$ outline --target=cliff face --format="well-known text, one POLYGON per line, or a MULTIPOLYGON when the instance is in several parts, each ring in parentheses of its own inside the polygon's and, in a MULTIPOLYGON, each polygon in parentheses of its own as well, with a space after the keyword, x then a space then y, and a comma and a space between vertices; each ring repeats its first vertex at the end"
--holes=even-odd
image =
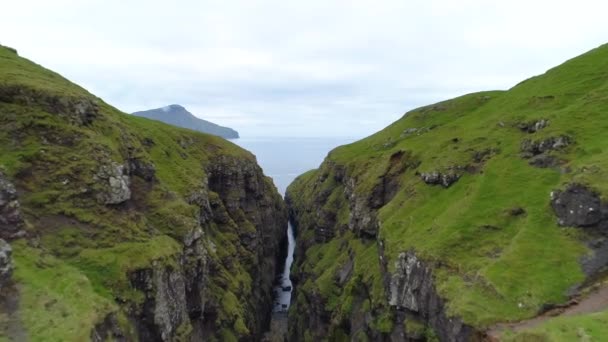
POLYGON ((286 238, 287 209, 271 180, 264 176, 253 155, 220 138, 172 127, 156 122, 123 114, 60 76, 17 56, 14 51, 0 48, 0 239, 0 311, 9 318, 0 324, 1 335, 18 340, 114 340, 177 341, 259 339, 269 324, 272 307, 272 283, 279 264, 280 243, 286 238))
POLYGON ((593 295, 596 288, 603 288, 608 267, 606 231, 608 212, 606 207, 608 156, 604 147, 607 105, 608 47, 603 46, 508 90, 472 94, 411 111, 387 128, 363 140, 333 150, 319 168, 299 177, 288 189, 287 202, 297 234, 296 258, 292 272, 295 279, 295 292, 289 318, 291 340, 342 340, 409 341, 416 340, 467 341, 499 337, 505 340, 572 340, 584 335, 593 338, 605 337, 608 308, 582 312, 578 317, 559 317, 559 309, 593 295), (529 324, 502 325, 498 323, 525 321, 539 316, 543 317, 529 324))

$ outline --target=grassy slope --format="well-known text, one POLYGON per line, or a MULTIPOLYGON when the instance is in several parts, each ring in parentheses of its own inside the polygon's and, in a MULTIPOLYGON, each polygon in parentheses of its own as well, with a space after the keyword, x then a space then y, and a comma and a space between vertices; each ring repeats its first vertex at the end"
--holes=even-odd
MULTIPOLYGON (((64 118, 47 112, 36 104, 25 106, 0 102, 0 168, 13 179, 22 193, 20 201, 28 222, 28 232, 40 243, 29 246, 24 242, 14 244, 16 268, 15 277, 21 289, 21 317, 31 340, 81 340, 88 336, 94 323, 102 321, 107 313, 116 310, 115 297, 138 302, 142 295, 131 291, 125 272, 150 264, 154 260, 171 264, 181 250, 178 241, 195 226, 198 208, 185 202, 184 197, 192 191, 201 187, 205 174, 204 167, 208 160, 219 154, 254 160, 254 156, 221 138, 172 127, 155 121, 123 114, 57 74, 27 60, 0 46, 0 87, 18 87, 57 98, 94 99, 99 103, 99 115, 90 126, 84 127, 69 124, 64 118), (123 210, 98 204, 90 192, 98 187, 93 177, 101 161, 113 160, 122 163, 127 154, 155 164, 157 181, 150 185, 135 177, 131 177, 135 208, 123 210), (144 146, 146 139, 151 139, 154 143, 144 146)), ((209 232, 219 249, 209 257, 218 260, 219 274, 211 283, 209 296, 224 305, 218 314, 219 326, 227 326, 226 335, 233 336, 234 332, 246 332, 243 322, 246 316, 241 302, 221 301, 224 297, 237 296, 247 289, 248 280, 244 267, 237 258, 245 252, 238 242, 238 232, 213 226, 209 232), (224 264, 231 264, 231 269, 224 269, 224 264)))
MULTIPOLYGON (((401 190, 391 202, 380 210, 379 218, 382 224, 380 238, 385 240, 390 267, 400 252, 413 248, 425 259, 439 261, 444 265, 435 271, 439 291, 449 301, 448 308, 451 314, 461 316, 466 322, 481 328, 500 321, 520 320, 534 315, 542 304, 565 301, 567 291, 585 279, 577 260, 587 252, 576 229, 559 227, 549 205, 549 192, 571 182, 588 183, 605 197, 608 193, 608 156, 606 132, 608 127, 608 46, 603 46, 549 71, 545 74, 528 80, 505 92, 496 91, 472 94, 412 111, 389 127, 361 141, 334 149, 327 158, 331 161, 346 166, 350 175, 358 179, 357 192, 368 193, 385 168, 391 155, 400 150, 410 151, 422 162, 416 170, 408 170, 401 179, 401 190), (571 172, 563 173, 556 169, 542 169, 531 167, 519 155, 520 144, 524 138, 538 139, 566 133, 575 139, 575 144, 557 155, 566 160, 571 172), (471 162, 473 152, 493 148, 501 151, 486 163, 481 174, 466 174, 449 189, 424 184, 414 171, 426 172, 455 165, 465 166, 471 162), (548 127, 533 135, 519 131, 515 124, 546 118, 551 122, 548 127), (434 128, 423 134, 401 135, 407 128, 434 128), (525 208, 527 215, 513 218, 507 212, 514 207, 525 208), (493 226, 499 229, 485 229, 484 226, 493 226)), ((290 188, 306 202, 319 171, 302 175, 290 188)), ((307 257, 312 258, 306 265, 325 262, 317 254, 333 259, 331 242, 309 250, 307 257)), ((608 324, 588 331, 595 337, 608 335, 608 324)), ((574 326, 587 318, 570 319, 574 326)), ((600 314, 589 316, 589 320, 605 317, 600 314)), ((331 298, 331 291, 325 293, 331 298)))

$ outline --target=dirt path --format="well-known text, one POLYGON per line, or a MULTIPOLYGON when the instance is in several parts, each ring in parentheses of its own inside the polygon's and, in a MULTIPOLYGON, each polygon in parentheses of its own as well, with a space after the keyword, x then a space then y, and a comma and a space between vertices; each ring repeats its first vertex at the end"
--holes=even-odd
POLYGON ((514 323, 508 323, 498 324, 487 331, 487 334, 490 341, 500 341, 501 333, 507 330, 517 332, 536 327, 542 323, 552 318, 560 316, 571 316, 583 314, 587 314, 601 311, 608 308, 608 283, 599 288, 580 298, 574 299, 567 304, 550 310, 534 318, 514 323))

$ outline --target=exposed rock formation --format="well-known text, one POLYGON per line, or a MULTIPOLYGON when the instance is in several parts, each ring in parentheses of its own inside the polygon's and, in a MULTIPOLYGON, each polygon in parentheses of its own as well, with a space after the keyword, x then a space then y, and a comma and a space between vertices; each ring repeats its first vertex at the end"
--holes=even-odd
POLYGON ((547 152, 555 150, 559 150, 564 148, 572 144, 572 138, 566 135, 562 135, 560 136, 551 137, 544 139, 538 140, 534 140, 526 139, 522 142, 521 146, 522 156, 525 158, 530 158, 541 154, 547 152))
POLYGON ((420 176, 423 181, 427 184, 432 185, 442 185, 445 189, 449 187, 460 179, 461 175, 453 171, 443 172, 435 171, 425 173, 421 173, 420 176))
MULTIPOLYGON (((412 252, 401 253, 395 263, 395 270, 391 278, 389 296, 389 304, 405 312, 409 315, 414 316, 417 321, 423 322, 432 327, 441 341, 470 341, 474 333, 473 329, 462 323, 460 319, 447 316, 444 309, 444 301, 436 292, 431 269, 412 252)), ((406 336, 411 339, 417 336, 406 336)))
POLYGON ((596 227, 608 234, 608 204, 602 203, 599 195, 581 184, 571 184, 563 191, 557 190, 551 193, 551 205, 559 220, 559 224, 563 226, 590 227, 596 227))
POLYGON ((127 340, 121 328, 115 315, 114 314, 110 314, 106 316, 103 322, 96 325, 91 334, 90 338, 92 342, 104 342, 108 341, 123 342, 127 340))
POLYGON ((130 279, 134 288, 142 291, 145 295, 145 300, 141 309, 141 312, 137 320, 139 336, 141 340, 148 341, 170 341, 180 337, 179 330, 184 325, 190 325, 187 309, 184 274, 180 270, 169 267, 156 266, 150 269, 145 269, 137 271, 131 274, 130 279))
POLYGON ((518 128, 524 132, 529 133, 535 133, 548 126, 549 125, 549 121, 544 119, 539 119, 541 120, 520 123, 518 124, 518 128))
POLYGON ((102 165, 94 176, 104 185, 104 189, 102 193, 98 194, 98 199, 101 203, 108 204, 119 204, 131 198, 130 180, 123 165, 114 162, 102 165))
POLYGON ((0 239, 10 240, 16 238, 21 237, 25 235, 24 227, 25 225, 21 212, 15 187, 1 171, 0 174, 0 239))
POLYGON ((582 184, 569 184, 565 190, 556 190, 551 193, 551 205, 558 220, 559 225, 566 226, 570 226, 582 228, 591 233, 588 238, 587 245, 594 252, 583 257, 581 261, 583 269, 587 276, 594 276, 599 272, 605 270, 608 265, 608 203, 603 202, 598 194, 582 184))
POLYGON ((13 268, 12 253, 12 249, 10 245, 4 240, 0 239, 0 291, 4 286, 10 279, 12 274, 13 268))
POLYGON ((10 316, 10 323, 0 322, 0 335, 16 340, 133 340, 152 341, 259 340, 269 324, 272 307, 272 290, 287 226, 287 210, 271 179, 265 177, 252 154, 222 139, 149 121, 128 117, 62 77, 31 62, 0 46, 0 168, 0 267, 0 317, 10 316), (18 275, 4 285, 11 273, 11 249, 5 241, 11 241, 18 275), (60 273, 70 284, 46 281, 60 273), (79 293, 69 293, 66 288, 77 289, 79 293), (28 240, 12 242, 24 236, 28 240))

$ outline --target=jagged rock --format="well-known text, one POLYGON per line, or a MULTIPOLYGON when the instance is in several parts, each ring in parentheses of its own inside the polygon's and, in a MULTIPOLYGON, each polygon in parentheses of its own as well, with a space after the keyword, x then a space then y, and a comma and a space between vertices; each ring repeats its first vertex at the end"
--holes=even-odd
POLYGON ((10 245, 4 240, 0 238, 0 291, 10 279, 12 274, 13 269, 12 254, 12 249, 10 245))
POLYGON ((549 121, 544 119, 541 119, 541 120, 529 122, 521 123, 518 124, 518 128, 524 132, 529 133, 535 133, 549 125, 549 121))
POLYGON ((134 288, 144 292, 145 296, 145 301, 143 305, 143 310, 137 320, 138 324, 139 339, 149 341, 170 341, 174 340, 177 329, 183 324, 189 324, 189 319, 187 311, 185 284, 185 280, 182 272, 171 267, 158 265, 152 268, 142 269, 131 273, 130 278, 131 283, 134 288))
POLYGON ((348 228, 355 233, 359 236, 374 239, 379 229, 375 211, 371 210, 368 205, 370 200, 365 196, 358 194, 355 190, 355 179, 349 179, 346 183, 345 194, 349 200, 350 211, 348 228))
POLYGON ((143 179, 148 182, 152 182, 156 179, 155 175, 156 169, 154 164, 137 158, 133 158, 128 160, 129 172, 127 172, 131 175, 137 176, 143 179))
POLYGON ((90 337, 92 342, 102 342, 109 341, 122 342, 127 340, 118 322, 118 320, 115 314, 111 313, 105 317, 104 321, 96 325, 92 331, 90 337))
POLYGON ((347 283, 351 276, 354 269, 354 262, 352 258, 349 258, 345 264, 341 267, 336 275, 335 280, 336 284, 341 287, 345 285, 347 283))
POLYGON ((556 190, 551 193, 551 205, 558 219, 559 224, 563 226, 588 227, 599 227, 605 231, 608 226, 608 204, 602 203, 599 195, 581 184, 571 184, 564 191, 556 190))
POLYGON ((98 199, 101 203, 108 204, 119 204, 128 200, 131 198, 131 192, 129 187, 130 183, 130 179, 126 174, 124 166, 115 162, 110 162, 112 163, 102 165, 99 169, 95 176, 95 178, 103 184, 105 188, 103 192, 98 195, 98 199))
POLYGON ((421 173, 420 176, 423 181, 427 184, 432 185, 440 185, 446 188, 450 187, 453 184, 458 181, 461 175, 453 171, 449 171, 444 173, 437 171, 433 171, 428 173, 421 173))
POLYGON ((459 342, 470 341, 473 336, 474 330, 462 322, 458 317, 446 317, 444 301, 438 294, 435 288, 431 269, 412 252, 400 253, 395 263, 395 270, 390 281, 389 304, 399 310, 409 310, 420 321, 432 327, 441 341, 459 342))
POLYGON ((16 189, 15 187, 1 171, 0 174, 0 239, 10 240, 24 236, 25 232, 23 229, 25 225, 21 212, 16 189))
POLYGON ((559 150, 564 148, 568 146, 572 143, 572 138, 566 135, 563 135, 555 137, 551 137, 544 139, 534 141, 529 139, 526 139, 522 142, 521 147, 522 156, 525 158, 530 158, 552 150, 559 150))
POLYGON ((529 165, 534 166, 540 168, 548 168, 555 167, 559 165, 559 160, 555 157, 545 153, 538 155, 531 158, 529 162, 529 165))
POLYGON ((273 308, 273 295, 272 291, 275 275, 281 260, 282 251, 281 242, 286 240, 288 213, 283 201, 270 180, 265 177, 261 169, 254 159, 238 158, 224 155, 211 160, 207 169, 209 191, 217 195, 210 198, 210 205, 213 211, 213 219, 216 224, 231 226, 237 231, 244 247, 250 251, 259 262, 250 266, 250 274, 252 278, 250 295, 247 306, 247 311, 252 313, 253 318, 249 327, 252 336, 260 338, 270 321, 270 314, 273 308))

